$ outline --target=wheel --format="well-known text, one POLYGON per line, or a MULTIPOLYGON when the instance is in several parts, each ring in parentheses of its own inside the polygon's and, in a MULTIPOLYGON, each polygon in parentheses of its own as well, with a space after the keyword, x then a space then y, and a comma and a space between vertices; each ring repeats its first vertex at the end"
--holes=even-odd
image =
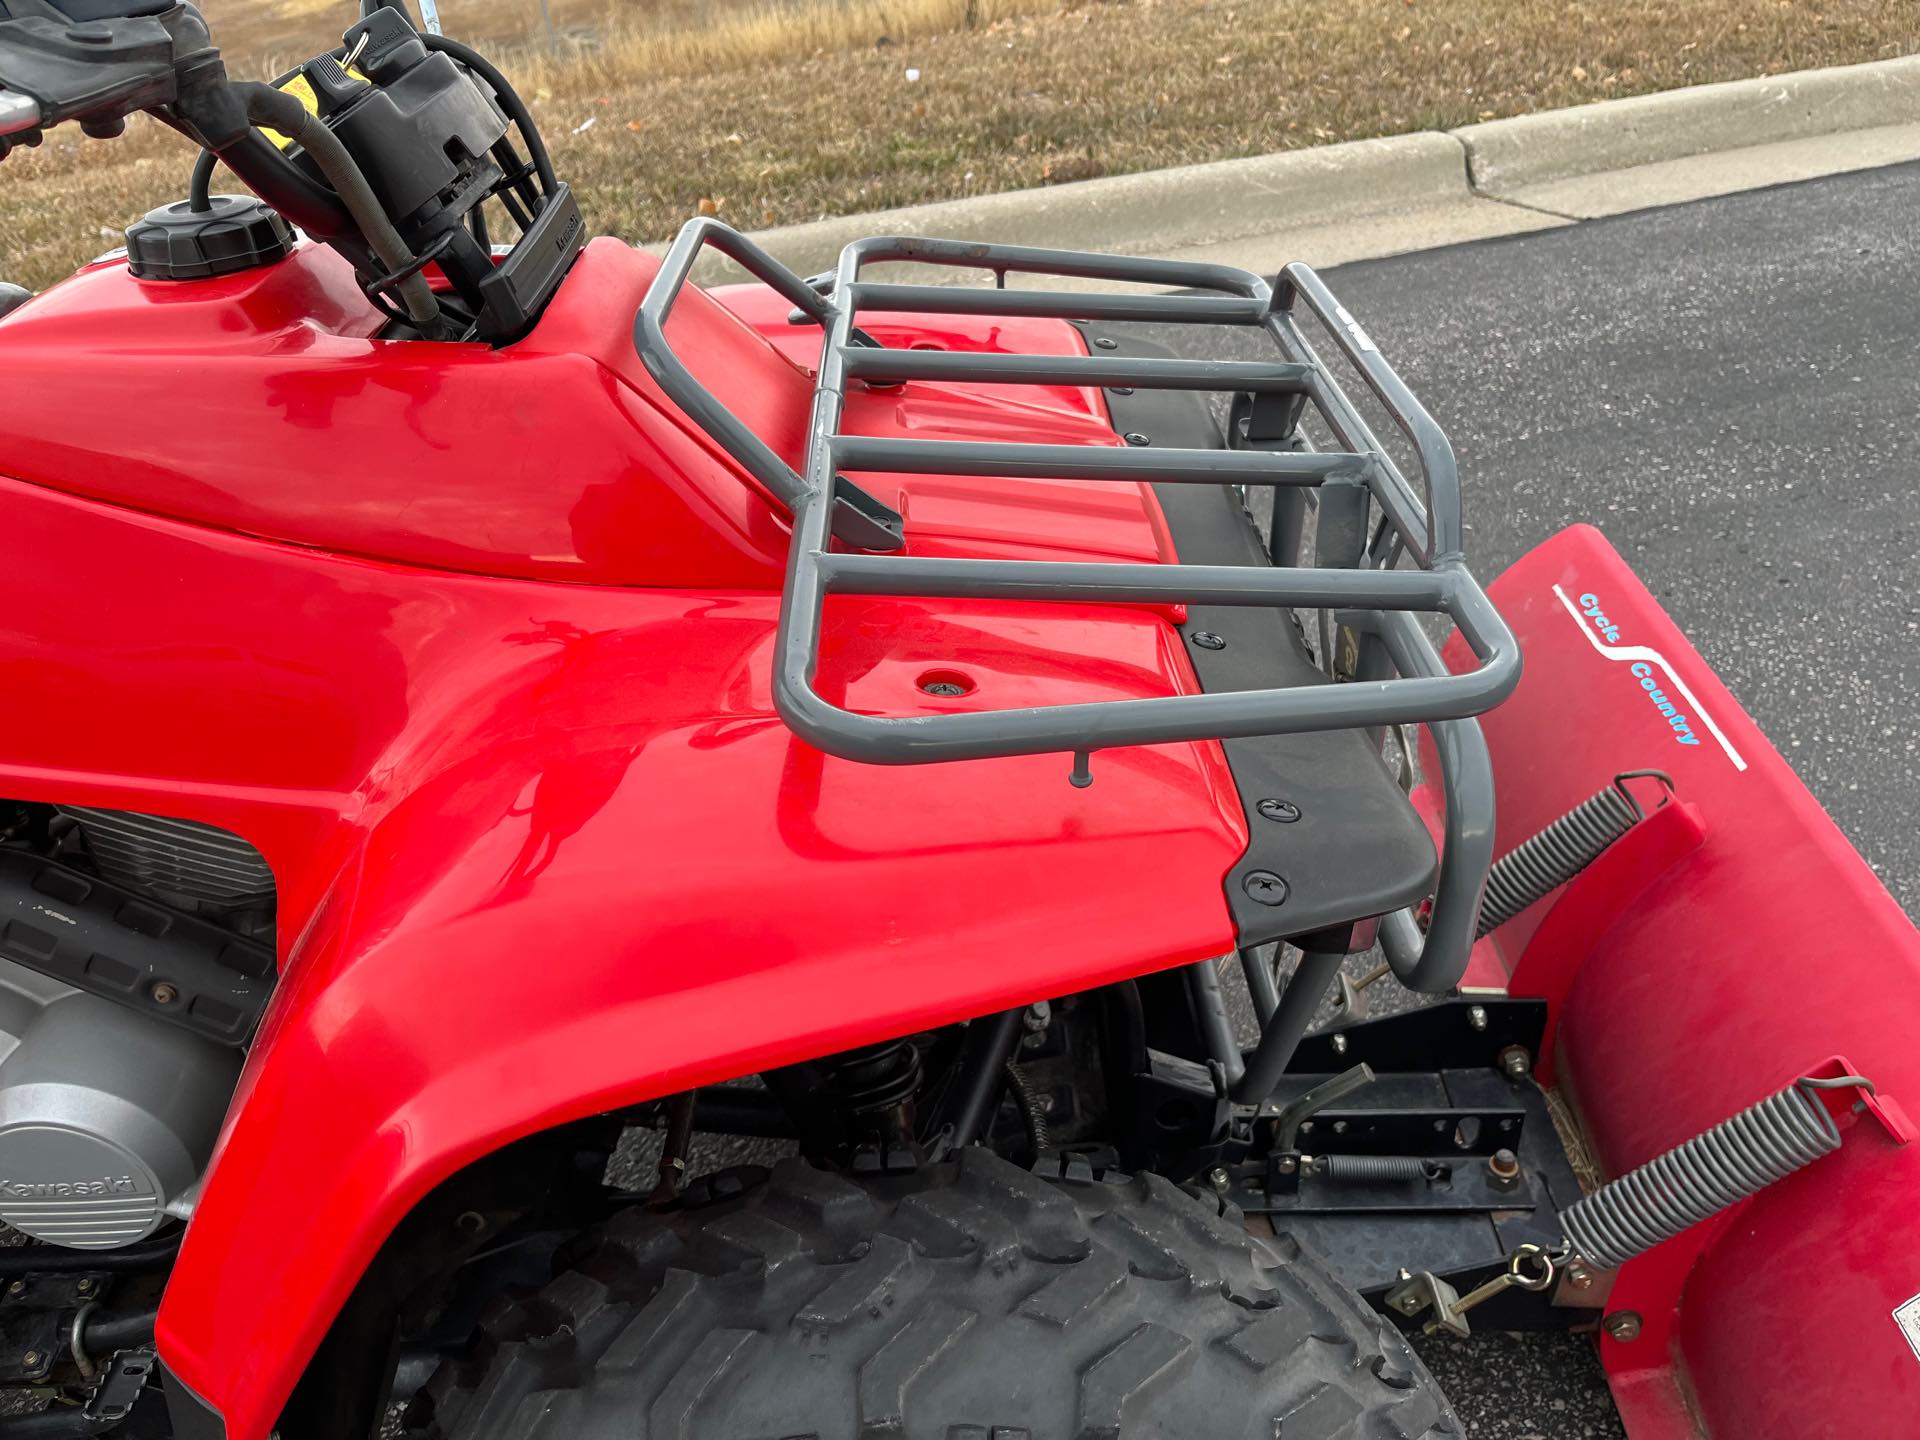
POLYGON ((407 1414, 409 1427, 450 1440, 842 1440, 1050 1440, 1164 1437, 1168 1440, 1415 1440, 1461 1433, 1439 1389, 1396 1331, 1290 1239, 1250 1241, 1238 1211, 1200 1202, 1157 1175, 1097 1178, 1082 1160, 1046 1180, 980 1149, 910 1176, 856 1181, 791 1160, 745 1192, 665 1216, 634 1210, 606 1225, 584 1261, 529 1298, 501 1300, 487 1313, 471 1356, 441 1369, 407 1414))

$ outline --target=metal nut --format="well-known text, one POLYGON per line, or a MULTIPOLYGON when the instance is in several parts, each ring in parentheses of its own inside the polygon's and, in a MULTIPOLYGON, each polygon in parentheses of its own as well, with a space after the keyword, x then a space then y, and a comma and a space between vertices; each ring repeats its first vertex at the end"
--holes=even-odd
POLYGON ((1532 1057, 1523 1046, 1511 1045, 1502 1049, 1499 1054, 1500 1068, 1507 1077, 1516 1080, 1523 1080, 1530 1074, 1532 1067, 1532 1057))
POLYGON ((1209 1181, 1215 1190, 1224 1193, 1231 1187, 1231 1176, 1225 1167, 1216 1167, 1209 1173, 1209 1181))
POLYGON ((1567 1282, 1573 1289, 1583 1291, 1591 1289, 1594 1283, 1594 1277, 1591 1272, 1579 1264, 1575 1263, 1567 1268, 1566 1275, 1567 1282))
POLYGON ((1609 1315, 1602 1321, 1602 1328, 1612 1338, 1623 1343, 1638 1340, 1643 1328, 1642 1317, 1635 1311, 1623 1310, 1609 1315))
POLYGON ((1509 1189, 1517 1183, 1521 1175, 1521 1166, 1515 1153, 1509 1149, 1501 1148, 1488 1157, 1487 1168, 1491 1182, 1496 1188, 1509 1189))
POLYGON ((1468 1009, 1467 1016, 1471 1028, 1478 1032, 1486 1030, 1488 1023, 1488 1015, 1484 1006, 1474 1005, 1468 1009))

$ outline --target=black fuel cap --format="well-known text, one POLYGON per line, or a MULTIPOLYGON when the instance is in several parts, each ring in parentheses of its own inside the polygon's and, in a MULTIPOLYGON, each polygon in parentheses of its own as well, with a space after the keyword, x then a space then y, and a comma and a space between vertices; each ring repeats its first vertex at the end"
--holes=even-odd
POLYGON ((213 195, 206 210, 195 210, 187 200, 155 209, 126 230, 129 271, 138 278, 157 280, 202 279, 275 263, 291 251, 294 232, 281 215, 253 196, 213 195))

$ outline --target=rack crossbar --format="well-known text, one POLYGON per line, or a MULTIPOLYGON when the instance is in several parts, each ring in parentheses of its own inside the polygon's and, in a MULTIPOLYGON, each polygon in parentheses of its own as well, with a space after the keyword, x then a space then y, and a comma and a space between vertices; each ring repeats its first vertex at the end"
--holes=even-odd
POLYGON ((1264 301, 1243 297, 1058 292, 859 282, 849 287, 843 301, 856 313, 871 311, 909 312, 924 315, 958 315, 1249 326, 1259 326, 1267 312, 1264 301))
POLYGON ((847 471, 977 476, 981 477, 1259 485, 1318 485, 1330 480, 1364 478, 1373 464, 1370 456, 1341 452, 1268 452, 1108 446, 1016 444, 957 441, 905 440, 835 435, 828 442, 832 464, 847 471))
POLYGON ((1117 387, 1194 391, 1308 394, 1314 372, 1310 365, 1279 362, 1166 359, 975 354, 963 352, 861 348, 845 356, 848 378, 884 383, 910 382, 991 383, 1117 387))

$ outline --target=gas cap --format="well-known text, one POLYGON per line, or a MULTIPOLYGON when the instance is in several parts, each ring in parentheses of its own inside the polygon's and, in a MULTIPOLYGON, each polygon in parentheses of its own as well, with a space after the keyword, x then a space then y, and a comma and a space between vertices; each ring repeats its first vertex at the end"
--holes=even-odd
POLYGON ((150 280, 189 280, 213 277, 277 262, 291 252, 293 230, 281 215, 253 196, 213 195, 206 210, 196 210, 187 200, 153 210, 126 231, 129 271, 138 278, 150 280))

